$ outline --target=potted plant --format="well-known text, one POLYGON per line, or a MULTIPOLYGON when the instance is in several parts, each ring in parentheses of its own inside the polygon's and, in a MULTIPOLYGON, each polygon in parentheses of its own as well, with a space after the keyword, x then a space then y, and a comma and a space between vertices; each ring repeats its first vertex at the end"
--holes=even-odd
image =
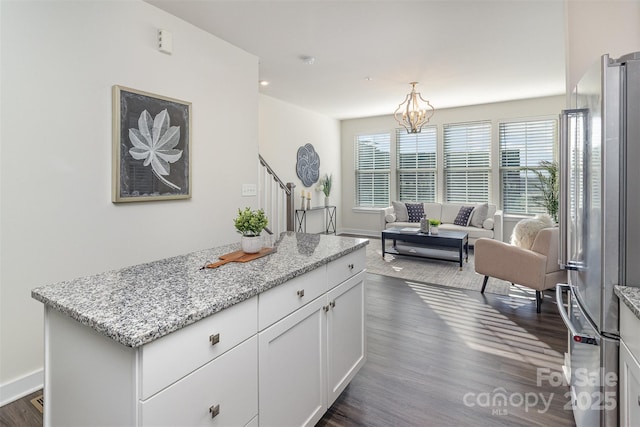
POLYGON ((262 239, 260 235, 263 229, 267 226, 268 222, 263 210, 251 210, 248 206, 244 210, 238 209, 238 215, 234 221, 235 226, 238 232, 242 235, 241 244, 243 252, 248 253, 258 253, 262 248, 262 239))
POLYGON ((431 234, 437 235, 439 231, 439 229, 438 228, 441 223, 441 221, 436 219, 429 219, 430 231, 431 234))
POLYGON ((320 181, 321 191, 324 193, 325 197, 325 206, 329 206, 329 196, 331 191, 332 185, 332 175, 330 174, 325 174, 323 178, 320 181))
POLYGON ((557 224, 558 220, 559 196, 558 162, 542 161, 540 163, 541 169, 530 169, 538 176, 539 184, 535 186, 543 193, 537 198, 541 204, 557 224))

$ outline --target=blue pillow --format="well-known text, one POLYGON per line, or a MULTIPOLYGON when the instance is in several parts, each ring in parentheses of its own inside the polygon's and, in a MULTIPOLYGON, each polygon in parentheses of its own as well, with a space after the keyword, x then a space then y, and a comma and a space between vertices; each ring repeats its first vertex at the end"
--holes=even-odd
POLYGON ((409 222, 419 222, 424 215, 424 207, 422 203, 414 203, 416 204, 409 203, 405 203, 409 219, 409 222))
POLYGON ((473 211, 474 207, 472 206, 469 207, 463 206, 460 209, 458 214, 454 222, 455 225, 464 226, 468 226, 470 220, 471 214, 473 211))

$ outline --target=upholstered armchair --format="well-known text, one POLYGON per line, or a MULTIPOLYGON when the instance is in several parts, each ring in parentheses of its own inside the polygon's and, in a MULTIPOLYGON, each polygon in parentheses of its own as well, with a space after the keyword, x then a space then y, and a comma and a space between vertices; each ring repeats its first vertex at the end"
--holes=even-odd
POLYGON ((558 262, 558 242, 559 232, 557 226, 540 230, 537 234, 530 249, 524 248, 488 238, 480 238, 475 243, 474 255, 475 259, 475 271, 484 276, 481 292, 484 293, 488 278, 493 277, 536 290, 536 310, 540 314, 542 301, 542 291, 552 288, 558 283, 566 283, 566 272, 560 269, 558 262))

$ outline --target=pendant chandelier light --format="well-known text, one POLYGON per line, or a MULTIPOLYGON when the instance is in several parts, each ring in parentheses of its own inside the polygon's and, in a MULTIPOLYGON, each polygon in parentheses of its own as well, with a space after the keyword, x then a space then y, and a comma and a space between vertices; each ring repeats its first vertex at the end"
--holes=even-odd
POLYGON ((421 97, 420 93, 415 91, 415 86, 419 82, 410 82, 412 89, 403 102, 399 105, 394 114, 396 121, 407 130, 407 133, 420 133, 423 125, 427 124, 434 113, 434 107, 426 100, 421 97), (421 108, 420 101, 423 103, 421 108))

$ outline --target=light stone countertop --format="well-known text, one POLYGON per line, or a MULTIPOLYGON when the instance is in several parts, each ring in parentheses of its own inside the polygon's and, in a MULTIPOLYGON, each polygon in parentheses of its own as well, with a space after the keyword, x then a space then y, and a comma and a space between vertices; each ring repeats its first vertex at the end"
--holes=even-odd
POLYGON ((630 286, 625 286, 615 285, 614 290, 615 294, 619 297, 620 301, 627 305, 634 314, 640 319, 640 287, 630 286))
POLYGON ((241 249, 239 243, 213 248, 94 275, 61 282, 33 289, 31 294, 33 298, 128 347, 138 347, 211 315, 366 246, 370 242, 366 239, 326 235, 285 232, 276 243, 277 252, 246 263, 231 262, 214 269, 201 269, 205 264, 217 261, 219 256, 241 249))

